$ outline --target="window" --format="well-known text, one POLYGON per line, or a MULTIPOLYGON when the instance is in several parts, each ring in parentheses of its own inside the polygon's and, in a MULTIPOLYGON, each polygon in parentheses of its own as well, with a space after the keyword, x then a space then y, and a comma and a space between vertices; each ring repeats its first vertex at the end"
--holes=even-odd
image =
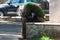
POLYGON ((27 2, 31 2, 31 0, 27 0, 27 2))
POLYGON ((15 3, 19 3, 19 0, 13 0, 10 2, 15 3))
POLYGON ((25 0, 20 0, 20 3, 24 3, 25 0))
POLYGON ((37 3, 41 3, 46 1, 48 0, 30 0, 33 2, 37 3))

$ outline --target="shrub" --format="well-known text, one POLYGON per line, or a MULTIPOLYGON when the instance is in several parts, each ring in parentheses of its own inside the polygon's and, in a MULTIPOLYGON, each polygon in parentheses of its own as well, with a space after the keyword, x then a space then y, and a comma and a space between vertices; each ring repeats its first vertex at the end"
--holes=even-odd
POLYGON ((50 40, 50 37, 44 36, 40 37, 42 38, 36 38, 33 40, 50 40))
POLYGON ((29 19, 32 19, 33 22, 33 21, 38 19, 38 16, 39 18, 44 18, 44 16, 45 15, 44 12, 42 11, 42 8, 38 6, 35 3, 30 2, 28 3, 24 6, 24 17, 26 17, 28 19, 28 17, 30 16, 30 18, 29 19), (32 16, 32 12, 35 15, 34 18, 31 17, 32 16), (33 20, 33 19, 35 19, 33 20))

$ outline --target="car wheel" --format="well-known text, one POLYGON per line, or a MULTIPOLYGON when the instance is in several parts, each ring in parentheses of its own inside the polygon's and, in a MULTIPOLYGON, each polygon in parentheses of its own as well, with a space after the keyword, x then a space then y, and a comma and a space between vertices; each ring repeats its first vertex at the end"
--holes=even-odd
POLYGON ((4 16, 2 11, 0 11, 0 17, 3 18, 3 16, 4 16))

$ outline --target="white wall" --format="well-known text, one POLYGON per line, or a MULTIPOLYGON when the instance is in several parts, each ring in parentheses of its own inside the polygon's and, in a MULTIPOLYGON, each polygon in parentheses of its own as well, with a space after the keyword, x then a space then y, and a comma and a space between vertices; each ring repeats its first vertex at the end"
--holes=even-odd
POLYGON ((60 0, 50 0, 50 22, 60 23, 60 0))

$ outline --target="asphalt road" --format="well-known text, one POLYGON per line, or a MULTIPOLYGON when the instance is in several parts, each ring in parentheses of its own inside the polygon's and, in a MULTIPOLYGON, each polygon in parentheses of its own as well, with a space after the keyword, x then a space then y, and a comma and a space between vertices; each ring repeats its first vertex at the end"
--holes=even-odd
POLYGON ((18 22, 2 22, 4 23, 0 23, 0 34, 18 34, 22 32, 22 26, 20 24, 22 23, 18 22))
POLYGON ((0 22, 0 40, 18 40, 18 37, 17 37, 13 35, 18 35, 22 33, 22 28, 20 24, 20 22, 0 22))

